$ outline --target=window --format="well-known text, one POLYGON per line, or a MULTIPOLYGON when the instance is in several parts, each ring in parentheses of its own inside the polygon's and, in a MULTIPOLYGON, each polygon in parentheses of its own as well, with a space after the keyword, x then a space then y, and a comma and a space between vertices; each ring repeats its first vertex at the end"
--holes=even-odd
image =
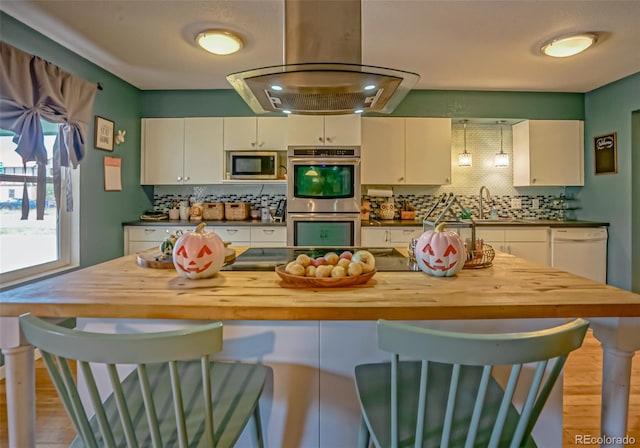
MULTIPOLYGON (((77 263, 77 242, 72 241, 72 235, 76 235, 76 241, 78 232, 71 232, 74 219, 77 225, 78 203, 74 201, 75 211, 69 214, 63 206, 58 219, 54 198, 52 178, 52 157, 57 125, 43 121, 45 147, 48 155, 45 212, 43 220, 36 220, 36 170, 35 162, 29 162, 25 169, 21 158, 15 151, 16 146, 12 140, 13 136, 12 132, 0 130, 0 280, 3 285, 54 271, 77 263), (27 180, 30 214, 27 220, 21 220, 22 199, 25 179, 27 180)), ((63 170, 63 175, 70 172, 73 177, 72 182, 75 189, 78 182, 78 169, 74 170, 63 170)), ((79 197, 74 192, 74 198, 79 197)))

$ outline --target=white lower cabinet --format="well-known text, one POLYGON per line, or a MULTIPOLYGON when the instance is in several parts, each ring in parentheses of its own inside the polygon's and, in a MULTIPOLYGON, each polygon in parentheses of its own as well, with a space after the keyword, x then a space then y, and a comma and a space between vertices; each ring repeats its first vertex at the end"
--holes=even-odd
POLYGON ((184 225, 186 226, 124 226, 124 255, 133 254, 153 248, 159 248, 160 244, 164 241, 166 237, 179 231, 185 232, 189 230, 194 230, 194 226, 184 225))
POLYGON ((408 226, 406 227, 381 227, 361 228, 361 245, 364 247, 407 247, 412 239, 420 236, 423 232, 422 227, 416 226, 408 226))
MULTIPOLYGON (((213 231, 224 241, 236 246, 271 247, 281 247, 286 246, 286 227, 282 226, 208 226, 206 231, 213 231)), ((195 230, 195 225, 173 226, 124 226, 124 254, 127 255, 158 247, 167 236, 174 234, 179 230, 183 232, 195 230)))
POLYGON ((286 246, 287 235, 286 232, 286 227, 265 226, 259 227, 251 227, 251 246, 256 247, 279 247, 286 246))
POLYGON ((236 246, 251 246, 251 229, 247 226, 217 226, 210 229, 216 233, 225 242, 229 242, 236 246))
POLYGON ((493 227, 476 227, 476 238, 482 238, 485 243, 489 244, 496 250, 514 255, 525 259, 534 262, 548 266, 550 265, 549 250, 549 227, 543 227, 515 228, 493 227))

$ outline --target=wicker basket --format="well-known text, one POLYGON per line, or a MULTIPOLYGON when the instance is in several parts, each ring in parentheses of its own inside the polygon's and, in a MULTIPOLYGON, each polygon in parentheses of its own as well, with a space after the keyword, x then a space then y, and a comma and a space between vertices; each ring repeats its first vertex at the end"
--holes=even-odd
POLYGON ((204 202, 203 205, 203 212, 202 216, 204 220, 223 220, 225 216, 225 207, 223 203, 219 202, 204 202))
POLYGON ((414 220, 416 216, 416 211, 413 211, 401 210, 400 213, 401 220, 414 220))
POLYGON ((250 215, 250 203, 246 202, 231 202, 229 203, 225 203, 225 210, 224 214, 227 221, 240 221, 248 219, 250 215))
POLYGON ((467 259, 464 266, 465 269, 484 268, 491 266, 493 260, 495 256, 495 252, 492 246, 487 244, 483 244, 481 249, 477 249, 472 251, 470 249, 467 253, 467 259))

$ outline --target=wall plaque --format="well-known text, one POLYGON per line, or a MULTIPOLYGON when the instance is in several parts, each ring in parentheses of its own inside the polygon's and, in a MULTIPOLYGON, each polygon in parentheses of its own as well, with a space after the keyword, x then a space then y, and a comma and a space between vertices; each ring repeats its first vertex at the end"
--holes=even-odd
POLYGON ((617 132, 611 133, 594 137, 595 170, 595 175, 608 174, 613 174, 617 173, 617 132))

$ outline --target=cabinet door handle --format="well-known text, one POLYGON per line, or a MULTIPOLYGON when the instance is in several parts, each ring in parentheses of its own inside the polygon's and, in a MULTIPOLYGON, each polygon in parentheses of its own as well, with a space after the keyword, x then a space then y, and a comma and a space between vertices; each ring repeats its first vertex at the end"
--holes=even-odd
POLYGON ((256 146, 256 143, 255 142, 251 142, 251 146, 254 147, 256 146))
POLYGON ((156 232, 156 229, 144 229, 145 234, 146 233, 149 233, 156 232))
POLYGON ((401 177, 397 180, 399 181, 403 181, 404 179, 404 177, 401 177))
POLYGON ((264 142, 260 142, 259 144, 258 142, 258 147, 262 147, 264 144, 264 142))
POLYGON ((182 176, 178 176, 177 178, 177 182, 178 180, 179 182, 183 180, 182 176))
POLYGON ((328 142, 332 142, 332 138, 330 137, 326 137, 326 141, 328 142))
POLYGON ((324 141, 323 137, 320 137, 318 138, 320 142, 324 142, 324 141))
POLYGON ((234 234, 238 232, 238 230, 236 229, 227 229, 226 232, 232 234, 234 234))
POLYGON ((272 229, 262 229, 263 233, 270 235, 274 233, 274 230, 272 229))
POLYGON ((186 182, 190 180, 190 177, 189 176, 185 176, 184 179, 185 183, 186 182))
POLYGON ((536 183, 537 179, 536 178, 532 178, 531 181, 532 185, 534 183, 536 183))
POLYGON ((385 242, 389 242, 389 231, 387 230, 385 230, 385 242))

